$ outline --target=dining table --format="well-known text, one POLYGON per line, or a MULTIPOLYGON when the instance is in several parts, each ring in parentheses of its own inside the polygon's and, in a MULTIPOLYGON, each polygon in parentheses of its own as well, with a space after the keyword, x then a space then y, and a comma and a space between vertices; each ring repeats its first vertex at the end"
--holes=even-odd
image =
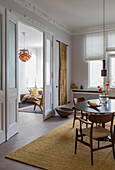
MULTIPOLYGON (((89 100, 86 100, 82 102, 77 103, 76 106, 76 110, 83 112, 86 112, 88 117, 89 115, 93 114, 107 114, 111 113, 115 114, 115 99, 107 99, 109 100, 105 103, 104 104, 100 103, 100 100, 98 99, 93 99, 89 100), (88 103, 88 101, 96 104, 100 106, 98 107, 91 107, 88 103)), ((105 125, 106 124, 102 123, 102 127, 105 127, 105 125)))
POLYGON ((93 114, 102 114, 111 113, 115 113, 115 99, 107 99, 109 100, 105 103, 104 104, 100 103, 100 100, 98 99, 92 99, 90 100, 86 100, 82 102, 77 103, 76 106, 76 110, 82 111, 88 113, 88 115, 93 114), (97 107, 91 107, 88 103, 88 101, 92 103, 94 103, 100 106, 97 107))

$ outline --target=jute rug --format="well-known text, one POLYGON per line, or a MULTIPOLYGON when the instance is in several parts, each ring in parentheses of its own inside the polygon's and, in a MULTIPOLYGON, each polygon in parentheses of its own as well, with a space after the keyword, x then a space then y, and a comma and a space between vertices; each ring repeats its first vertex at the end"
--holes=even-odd
MULTIPOLYGON (((72 120, 60 126, 46 134, 37 139, 25 146, 8 155, 7 158, 11 159, 27 164, 45 169, 52 170, 114 170, 115 168, 115 159, 113 159, 113 157, 112 148, 110 148, 94 152, 94 164, 95 165, 91 166, 90 155, 90 148, 78 142, 78 153, 76 156, 74 153, 75 132, 75 128, 72 128, 72 120)), ((108 142, 101 142, 103 146, 104 145, 108 144, 108 142)), ((87 141, 90 139, 86 136, 84 139, 87 141)), ((97 146, 97 141, 94 141, 94 146, 97 146)))

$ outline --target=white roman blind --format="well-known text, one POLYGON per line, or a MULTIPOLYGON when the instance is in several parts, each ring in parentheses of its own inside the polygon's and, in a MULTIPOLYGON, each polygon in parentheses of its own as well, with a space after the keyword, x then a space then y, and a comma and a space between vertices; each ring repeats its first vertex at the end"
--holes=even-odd
POLYGON ((103 59, 103 33, 101 32, 97 32, 99 33, 91 33, 86 35, 86 43, 85 41, 86 45, 85 47, 86 49, 86 55, 85 59, 88 60, 98 60, 103 59))
POLYGON ((107 51, 115 51, 115 31, 108 31, 107 40, 107 51))

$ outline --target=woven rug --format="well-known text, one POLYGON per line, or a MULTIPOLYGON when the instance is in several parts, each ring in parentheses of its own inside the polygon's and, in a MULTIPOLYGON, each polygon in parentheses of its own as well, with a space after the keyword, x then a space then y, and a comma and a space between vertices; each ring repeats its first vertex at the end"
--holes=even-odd
POLYGON ((34 106, 31 106, 29 107, 18 109, 19 112, 25 112, 30 113, 43 114, 43 112, 39 109, 38 105, 34 111, 34 106))
POLYGON ((20 102, 19 101, 18 106, 19 109, 27 107, 34 106, 34 103, 28 103, 24 102, 20 102))
MULTIPOLYGON (((91 166, 90 155, 90 148, 78 142, 78 154, 76 155, 74 154, 75 136, 75 128, 72 128, 72 120, 58 127, 44 135, 25 146, 6 156, 7 158, 21 162, 27 164, 45 169, 52 170, 114 170, 115 168, 115 159, 113 159, 113 155, 112 148, 109 148, 101 150, 94 152, 94 164, 95 165, 91 166)), ((107 142, 101 142, 102 144, 100 145, 105 145, 109 143, 107 142)), ((97 146, 97 141, 94 141, 94 146, 98 147, 97 146)), ((89 141, 88 137, 83 138, 87 141, 89 141)))

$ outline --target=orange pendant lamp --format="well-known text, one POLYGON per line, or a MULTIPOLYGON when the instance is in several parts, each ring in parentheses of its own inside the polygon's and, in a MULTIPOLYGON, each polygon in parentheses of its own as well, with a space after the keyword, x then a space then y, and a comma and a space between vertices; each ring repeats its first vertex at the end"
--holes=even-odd
MULTIPOLYGON (((20 49, 19 58, 20 60, 24 62, 28 61, 31 57, 32 54, 31 54, 29 50, 24 47, 24 48, 25 49, 20 49)), ((23 32, 22 33, 24 37, 24 45, 25 47, 25 34, 27 33, 23 32)))

